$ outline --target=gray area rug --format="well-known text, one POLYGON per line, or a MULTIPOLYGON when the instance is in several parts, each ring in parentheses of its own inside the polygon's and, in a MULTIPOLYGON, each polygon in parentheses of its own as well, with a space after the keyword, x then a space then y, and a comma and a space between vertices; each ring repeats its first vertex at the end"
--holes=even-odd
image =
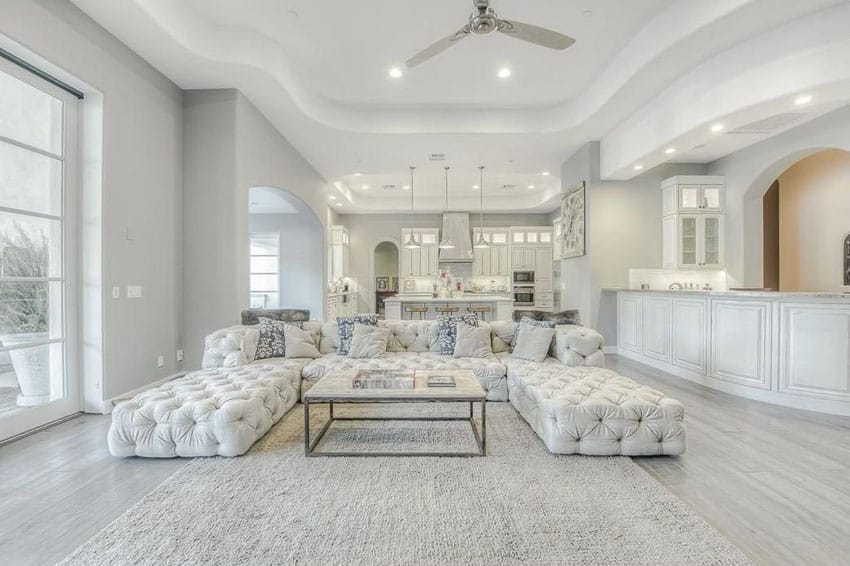
MULTIPOLYGON (((741 552, 627 457, 552 456, 509 403, 488 404, 488 456, 484 458, 305 458, 303 454, 303 407, 297 404, 248 454, 238 458, 195 459, 66 559, 67 564, 489 564, 749 564, 741 552)), ((414 450, 423 448, 462 451, 475 449, 468 423, 368 422, 335 423, 320 449, 414 450)), ((343 408, 339 413, 368 413, 446 411, 432 406, 396 406, 343 408)))

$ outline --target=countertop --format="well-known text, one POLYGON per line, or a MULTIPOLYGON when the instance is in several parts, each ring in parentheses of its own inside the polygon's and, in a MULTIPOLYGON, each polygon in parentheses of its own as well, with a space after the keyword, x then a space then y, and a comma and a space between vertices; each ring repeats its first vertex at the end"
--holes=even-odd
POLYGON ((763 291, 756 290, 748 291, 720 291, 684 290, 650 289, 606 288, 602 288, 602 291, 609 292, 624 292, 670 294, 696 296, 745 297, 772 298, 777 299, 833 299, 850 301, 850 293, 832 292, 797 292, 763 291))
POLYGON ((508 297, 493 295, 470 294, 461 297, 447 298, 433 298, 429 295, 397 295, 393 297, 387 297, 384 303, 393 301, 398 302, 421 303, 449 303, 453 302, 462 303, 485 303, 500 302, 504 301, 513 303, 513 299, 508 297))

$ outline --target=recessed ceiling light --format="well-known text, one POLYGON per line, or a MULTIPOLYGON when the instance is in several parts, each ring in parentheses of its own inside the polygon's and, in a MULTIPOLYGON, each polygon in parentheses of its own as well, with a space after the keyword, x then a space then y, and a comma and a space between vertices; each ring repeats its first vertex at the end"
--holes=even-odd
POLYGON ((388 70, 389 77, 394 78, 401 78, 403 74, 401 68, 397 67, 393 67, 388 70))
POLYGON ((665 149, 664 153, 670 155, 675 153, 676 152, 676 148, 672 147, 668 147, 670 148, 665 149))
POLYGON ((476 184, 477 185, 473 185, 472 188, 475 189, 479 189, 480 187, 480 186, 476 184))
POLYGON ((499 78, 504 79, 510 77, 512 73, 511 69, 506 67, 500 68, 497 74, 499 78))
POLYGON ((801 95, 794 99, 794 104, 798 106, 806 105, 807 104, 811 102, 813 98, 811 95, 805 94, 807 95, 801 95))
POLYGON ((363 174, 359 172, 356 172, 355 171, 354 176, 358 177, 362 175, 363 174))
POLYGON ((641 164, 637 164, 632 168, 636 171, 639 171, 643 169, 643 165, 641 164))
POLYGON ((715 123, 717 124, 713 124, 710 128, 711 132, 716 133, 722 132, 721 131, 725 128, 724 124, 720 123, 715 123))
POLYGON ((369 185, 364 184, 361 188, 364 190, 368 190, 369 189, 369 185))
POLYGON ((541 174, 544 176, 549 176, 550 174, 550 172, 548 171, 543 171, 541 174))
POLYGON ((410 189, 410 185, 405 185, 401 188, 403 188, 403 190, 408 190, 410 189))
POLYGON ((532 185, 528 185, 527 189, 528 188, 529 189, 533 189, 536 187, 533 184, 532 185))

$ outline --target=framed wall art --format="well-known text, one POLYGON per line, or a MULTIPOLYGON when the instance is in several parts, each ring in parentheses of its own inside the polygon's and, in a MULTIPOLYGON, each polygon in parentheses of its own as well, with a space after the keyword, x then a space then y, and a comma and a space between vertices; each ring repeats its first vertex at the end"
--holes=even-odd
POLYGON ((560 245, 561 249, 561 258, 566 259, 586 255, 585 224, 585 182, 583 181, 569 189, 562 198, 561 207, 561 220, 562 224, 560 245))

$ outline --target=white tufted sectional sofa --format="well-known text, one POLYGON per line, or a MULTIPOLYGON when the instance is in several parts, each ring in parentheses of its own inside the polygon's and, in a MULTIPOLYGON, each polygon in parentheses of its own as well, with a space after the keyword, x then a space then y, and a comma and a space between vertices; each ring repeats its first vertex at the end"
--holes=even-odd
POLYGON ((109 439, 113 455, 167 456, 240 455, 275 422, 322 376, 339 370, 369 368, 472 369, 491 401, 510 401, 553 453, 603 455, 673 455, 685 452, 684 412, 681 403, 604 368, 603 338, 593 330, 571 325, 558 326, 549 357, 540 363, 510 357, 510 343, 518 324, 512 321, 479 322, 490 327, 493 354, 484 358, 456 358, 439 354, 436 321, 379 321, 391 331, 385 358, 355 359, 337 354, 337 324, 308 321, 302 327, 311 333, 322 356, 316 359, 274 359, 254 360, 259 334, 257 326, 239 325, 215 331, 206 338, 202 370, 131 399, 128 405, 116 407, 109 439), (213 424, 239 423, 227 405, 229 397, 214 393, 218 388, 233 395, 238 390, 247 400, 255 396, 264 399, 253 403, 250 415, 258 423, 253 440, 249 434, 229 435, 213 424), (273 389, 282 400, 274 403, 258 383, 256 393, 241 376, 230 386, 227 377, 244 375, 278 375, 281 379, 273 389), (183 379, 195 389, 181 391, 183 379), (219 416, 215 413, 226 410, 229 416, 219 416), (194 405, 205 401, 202 409, 194 405), (167 403, 159 409, 155 403, 167 403))

